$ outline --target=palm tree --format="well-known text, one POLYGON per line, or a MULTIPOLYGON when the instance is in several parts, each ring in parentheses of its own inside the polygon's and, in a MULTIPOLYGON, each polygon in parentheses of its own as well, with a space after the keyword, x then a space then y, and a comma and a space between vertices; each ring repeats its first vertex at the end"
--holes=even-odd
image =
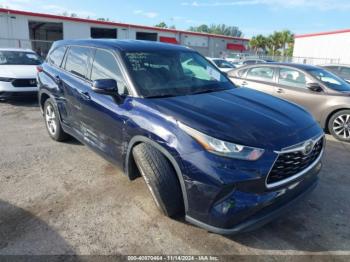
POLYGON ((266 51, 266 47, 267 41, 266 37, 260 34, 252 38, 249 43, 250 47, 254 50, 257 55, 260 49, 261 50, 264 52, 266 51))
POLYGON ((294 42, 294 36, 289 30, 285 30, 281 32, 281 37, 282 51, 283 56, 287 55, 286 54, 286 47, 288 44, 289 48, 294 42))
POLYGON ((268 39, 269 39, 268 44, 270 48, 270 51, 273 56, 276 54, 277 50, 279 50, 282 46, 282 33, 280 32, 275 32, 271 35, 270 35, 268 39))

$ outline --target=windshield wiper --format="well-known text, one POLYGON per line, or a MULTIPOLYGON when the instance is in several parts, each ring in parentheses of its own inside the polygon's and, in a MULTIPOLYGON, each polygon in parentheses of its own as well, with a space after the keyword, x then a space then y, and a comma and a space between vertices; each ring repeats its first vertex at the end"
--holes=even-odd
POLYGON ((160 98, 173 97, 177 95, 174 94, 161 94, 159 95, 155 95, 147 96, 144 98, 160 98))
POLYGON ((214 89, 206 89, 190 93, 189 95, 200 94, 215 92, 224 90, 225 89, 220 89, 216 88, 214 89))

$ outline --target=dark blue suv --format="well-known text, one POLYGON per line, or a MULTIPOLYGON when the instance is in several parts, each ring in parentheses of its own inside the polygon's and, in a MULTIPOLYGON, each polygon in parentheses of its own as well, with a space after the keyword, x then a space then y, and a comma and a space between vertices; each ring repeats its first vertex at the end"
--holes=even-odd
POLYGON ((185 215, 187 221, 216 233, 229 234, 252 229, 269 221, 287 209, 316 185, 325 143, 323 131, 308 112, 300 107, 280 99, 245 88, 236 88, 232 82, 213 65, 197 52, 182 46, 143 41, 92 40, 56 41, 50 51, 46 62, 38 68, 39 100, 49 135, 55 140, 62 141, 71 135, 114 164, 121 166, 131 180, 140 176, 144 178, 158 208, 166 215, 172 217, 185 215))

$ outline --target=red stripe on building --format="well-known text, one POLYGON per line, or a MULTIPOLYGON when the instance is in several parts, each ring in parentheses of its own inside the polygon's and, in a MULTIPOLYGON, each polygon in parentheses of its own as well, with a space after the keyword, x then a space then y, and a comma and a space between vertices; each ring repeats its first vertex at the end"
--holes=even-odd
POLYGON ((245 46, 244 45, 238 44, 228 43, 226 48, 229 50, 237 51, 241 51, 242 52, 246 50, 245 46))
POLYGON ((160 42, 169 43, 175 44, 179 44, 176 38, 172 37, 166 37, 160 36, 159 39, 160 42))
POLYGON ((296 35, 295 38, 301 38, 310 37, 326 35, 338 34, 345 33, 350 33, 350 29, 343 29, 345 30, 340 30, 324 32, 315 33, 307 34, 296 35))

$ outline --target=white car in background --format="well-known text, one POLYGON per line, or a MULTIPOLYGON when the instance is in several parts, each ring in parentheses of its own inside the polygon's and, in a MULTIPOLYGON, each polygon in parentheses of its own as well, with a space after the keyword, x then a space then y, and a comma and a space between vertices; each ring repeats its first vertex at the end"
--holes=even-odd
POLYGON ((232 70, 236 68, 233 64, 223 59, 219 58, 213 58, 207 57, 207 59, 213 63, 219 70, 223 72, 227 72, 232 70))
POLYGON ((36 67, 42 63, 41 57, 37 55, 34 51, 27 49, 0 48, 0 99, 4 99, 9 98, 15 96, 20 96, 24 94, 33 94, 37 93, 38 89, 36 79, 37 70, 36 67))

